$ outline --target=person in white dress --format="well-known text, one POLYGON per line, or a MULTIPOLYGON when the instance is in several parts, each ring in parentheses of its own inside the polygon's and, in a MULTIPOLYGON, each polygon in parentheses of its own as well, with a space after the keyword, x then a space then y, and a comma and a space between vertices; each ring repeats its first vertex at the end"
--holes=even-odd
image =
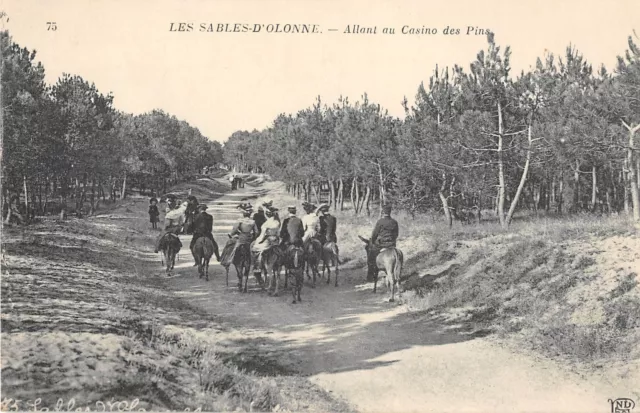
POLYGON ((316 237, 320 229, 320 222, 319 218, 315 212, 316 208, 315 205, 305 202, 304 201, 303 208, 307 214, 302 217, 303 230, 304 229, 303 243, 307 243, 310 238, 316 237))
POLYGON ((277 209, 264 205, 264 212, 267 219, 262 225, 260 232, 256 240, 252 243, 251 248, 253 252, 254 261, 253 263, 256 270, 260 268, 262 253, 271 247, 279 244, 280 223, 275 214, 277 209))

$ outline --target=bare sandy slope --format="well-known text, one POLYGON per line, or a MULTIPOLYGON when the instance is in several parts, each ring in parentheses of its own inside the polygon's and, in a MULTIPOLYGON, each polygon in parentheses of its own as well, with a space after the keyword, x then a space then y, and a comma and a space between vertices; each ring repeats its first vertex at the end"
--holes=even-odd
MULTIPOLYGON (((279 297, 271 297, 259 289, 253 277, 249 283, 250 291, 245 294, 237 292, 235 270, 231 269, 229 286, 225 286, 224 269, 213 260, 210 271, 211 279, 208 283, 197 277, 187 250, 189 240, 185 237, 180 263, 169 285, 192 305, 233 324, 241 332, 225 337, 227 345, 247 346, 242 356, 247 358, 247 365, 263 363, 263 368, 268 368, 268 359, 277 359, 278 363, 309 377, 315 383, 346 401, 359 411, 374 412, 435 412, 458 411, 497 412, 602 412, 611 410, 607 399, 632 396, 638 389, 637 383, 628 382, 612 384, 603 377, 577 375, 561 368, 555 363, 530 354, 521 354, 477 333, 454 331, 407 310, 404 306, 384 302, 384 289, 374 296, 371 284, 363 284, 363 269, 342 268, 339 287, 319 282, 314 290, 307 281, 302 292, 302 303, 292 305, 289 291, 283 291, 279 297)), ((255 189, 248 187, 224 196, 209 206, 214 218, 216 240, 220 243, 237 216, 232 205, 246 197, 255 196, 255 189)), ((269 183, 263 187, 276 205, 282 207, 292 201, 277 184, 269 183)))

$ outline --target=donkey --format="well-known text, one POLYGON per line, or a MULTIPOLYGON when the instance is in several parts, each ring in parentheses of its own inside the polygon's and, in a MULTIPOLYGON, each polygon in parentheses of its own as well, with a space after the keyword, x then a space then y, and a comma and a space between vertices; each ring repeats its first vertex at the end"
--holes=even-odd
POLYGON ((261 269, 265 284, 267 284, 269 289, 269 295, 278 296, 278 292, 280 275, 280 271, 284 263, 284 251, 280 245, 276 245, 262 252, 262 260, 261 269), (274 290, 272 294, 271 290, 274 290))
MULTIPOLYGON (((239 280, 238 285, 239 291, 246 293, 248 290, 248 281, 252 263, 250 245, 245 243, 238 245, 235 251, 232 262, 235 268, 239 280), (244 289, 243 286, 243 279, 244 281, 244 289)), ((260 276, 260 272, 255 274, 258 283, 263 287, 263 282, 260 276)))
POLYGON ((338 285, 339 267, 339 251, 338 247, 336 243, 332 241, 325 243, 322 249, 322 254, 323 266, 322 277, 324 277, 325 269, 328 271, 327 285, 330 283, 331 273, 331 266, 335 264, 335 287, 339 286, 338 285))
POLYGON ((170 276, 175 264, 175 259, 182 246, 182 244, 178 236, 174 233, 168 232, 161 238, 160 243, 160 250, 163 253, 162 258, 162 265, 164 266, 166 261, 166 273, 170 276))
POLYGON ((208 269, 210 260, 213 254, 215 249, 214 244, 208 237, 202 236, 197 239, 194 246, 192 251, 198 266, 199 279, 206 275, 206 281, 209 281, 208 269))
POLYGON ((285 256, 285 288, 287 288, 289 274, 293 274, 294 280, 294 287, 292 290, 293 300, 293 304, 302 300, 300 296, 302 287, 304 280, 304 267, 305 265, 304 252, 303 248, 296 246, 292 246, 287 249, 285 256))
POLYGON ((315 288, 316 281, 316 277, 320 275, 318 269, 320 261, 322 260, 323 250, 322 244, 315 238, 311 238, 305 243, 304 248, 304 259, 306 263, 306 270, 307 278, 312 279, 309 275, 309 268, 313 274, 313 279, 312 288, 315 288))
POLYGON ((396 287, 398 291, 399 298, 401 298, 400 285, 400 280, 403 263, 403 254, 401 250, 395 247, 389 248, 384 248, 375 256, 377 251, 376 247, 372 246, 370 240, 359 236, 358 237, 364 242, 367 255, 368 273, 374 275, 374 286, 373 293, 376 293, 379 271, 384 270, 386 274, 386 282, 389 293, 389 302, 395 302, 396 287))

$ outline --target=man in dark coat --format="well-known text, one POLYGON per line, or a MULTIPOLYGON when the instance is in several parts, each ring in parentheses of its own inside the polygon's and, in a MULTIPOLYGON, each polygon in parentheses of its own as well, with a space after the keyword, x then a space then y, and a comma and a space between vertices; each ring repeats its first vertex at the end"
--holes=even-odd
POLYGON ((293 245, 302 246, 302 238, 304 235, 304 228, 301 219, 296 216, 296 207, 293 206, 288 207, 289 216, 282 223, 280 234, 281 244, 288 246, 293 245))
POLYGON ((259 233, 263 224, 267 219, 265 215, 263 206, 259 206, 258 208, 258 212, 256 212, 253 216, 253 220, 254 220, 259 233))
MULTIPOLYGON (((399 233, 399 229, 397 221, 390 217, 391 211, 391 206, 385 205, 383 208, 383 216, 377 222, 373 230, 371 237, 371 259, 374 263, 376 257, 383 248, 395 248, 399 233)), ((373 281, 372 275, 368 273, 367 281, 373 281)))
POLYGON ((190 194, 187 199, 188 203, 185 213, 186 220, 185 225, 185 234, 192 234, 194 231, 194 222, 195 218, 198 213, 198 202, 196 197, 190 194))
MULTIPOLYGON (((193 248, 198 238, 204 236, 210 239, 214 246, 214 253, 218 261, 220 261, 218 247, 212 235, 213 217, 206 212, 207 206, 203 204, 197 206, 198 213, 195 217, 193 225, 193 236, 190 245, 190 249, 193 254, 193 248)), ((195 265, 198 265, 197 260, 195 265)), ((194 259, 195 261, 195 254, 194 259)))
POLYGON ((396 242, 399 234, 399 229, 397 221, 390 217, 392 207, 387 205, 383 207, 383 215, 376 224, 372 233, 371 240, 372 244, 380 249, 385 248, 391 248, 396 246, 396 242))
POLYGON ((337 219, 329 213, 329 204, 321 204, 318 208, 319 217, 320 221, 320 229, 319 238, 323 245, 328 242, 332 242, 337 243, 336 229, 337 223, 337 219))

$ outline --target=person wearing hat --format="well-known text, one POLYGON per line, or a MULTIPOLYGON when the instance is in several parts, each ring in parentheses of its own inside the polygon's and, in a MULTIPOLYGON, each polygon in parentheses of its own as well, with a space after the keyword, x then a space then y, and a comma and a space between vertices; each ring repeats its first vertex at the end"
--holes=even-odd
POLYGON ((374 257, 384 248, 395 248, 399 232, 399 227, 397 221, 390 216, 392 209, 390 205, 384 205, 382 209, 382 217, 377 222, 373 230, 370 240, 373 256, 374 257))
POLYGON ((302 218, 303 230, 304 228, 303 244, 312 238, 317 236, 320 226, 319 218, 315 212, 316 208, 313 204, 307 202, 303 202, 303 208, 307 214, 302 218))
POLYGON ((150 199, 150 204, 148 213, 149 213, 150 221, 152 224, 152 228, 154 229, 158 229, 157 224, 159 221, 159 216, 160 214, 157 205, 157 200, 155 197, 150 199))
POLYGON ((320 229, 318 237, 323 245, 328 242, 332 242, 337 243, 336 229, 337 223, 336 218, 329 213, 329 205, 325 203, 318 206, 318 212, 320 224, 320 229))
POLYGON ((198 238, 204 236, 210 239, 214 246, 214 253, 218 261, 220 261, 220 257, 217 245, 213 237, 212 231, 213 223, 213 217, 206 212, 207 208, 206 204, 199 204, 197 207, 197 213, 193 222, 193 236, 189 247, 193 254, 196 266, 199 265, 193 252, 193 248, 198 238))
POLYGON ((177 198, 174 194, 170 194, 166 196, 166 200, 167 206, 165 212, 168 212, 176 208, 177 204, 177 198))
POLYGON ((267 221, 267 217, 265 216, 264 207, 265 206, 262 205, 258 206, 258 212, 257 212, 253 215, 253 219, 255 222, 259 232, 260 230, 261 232, 262 225, 267 221))
POLYGON ((280 234, 281 244, 287 246, 293 245, 302 246, 302 238, 304 235, 304 228, 301 219, 296 216, 297 211, 295 206, 290 206, 287 208, 289 216, 283 220, 281 227, 280 234))
POLYGON ((195 218, 198 213, 198 203, 197 198, 193 195, 189 195, 187 198, 187 207, 185 213, 186 220, 185 221, 185 234, 192 234, 194 230, 193 225, 194 227, 194 222, 195 218))
POLYGON ((259 271, 262 255, 262 253, 269 248, 278 244, 279 242, 279 236, 280 223, 275 216, 276 209, 265 205, 264 212, 267 219, 262 226, 260 233, 256 240, 251 244, 251 250, 255 253, 253 265, 254 269, 259 271))
POLYGON ((240 245, 245 244, 250 245, 258 234, 258 230, 254 220, 251 218, 253 211, 251 204, 243 203, 236 207, 242 211, 242 219, 234 225, 229 235, 230 239, 224 249, 222 258, 220 261, 222 265, 231 265, 236 250, 240 245))
MULTIPOLYGON (((182 231, 185 217, 184 213, 188 204, 185 201, 183 204, 179 205, 173 209, 167 206, 167 211, 165 214, 165 229, 163 233, 157 239, 154 251, 157 253, 161 249, 162 240, 167 233, 172 233, 178 235, 182 231)), ((167 202, 169 203, 169 197, 167 202)))

